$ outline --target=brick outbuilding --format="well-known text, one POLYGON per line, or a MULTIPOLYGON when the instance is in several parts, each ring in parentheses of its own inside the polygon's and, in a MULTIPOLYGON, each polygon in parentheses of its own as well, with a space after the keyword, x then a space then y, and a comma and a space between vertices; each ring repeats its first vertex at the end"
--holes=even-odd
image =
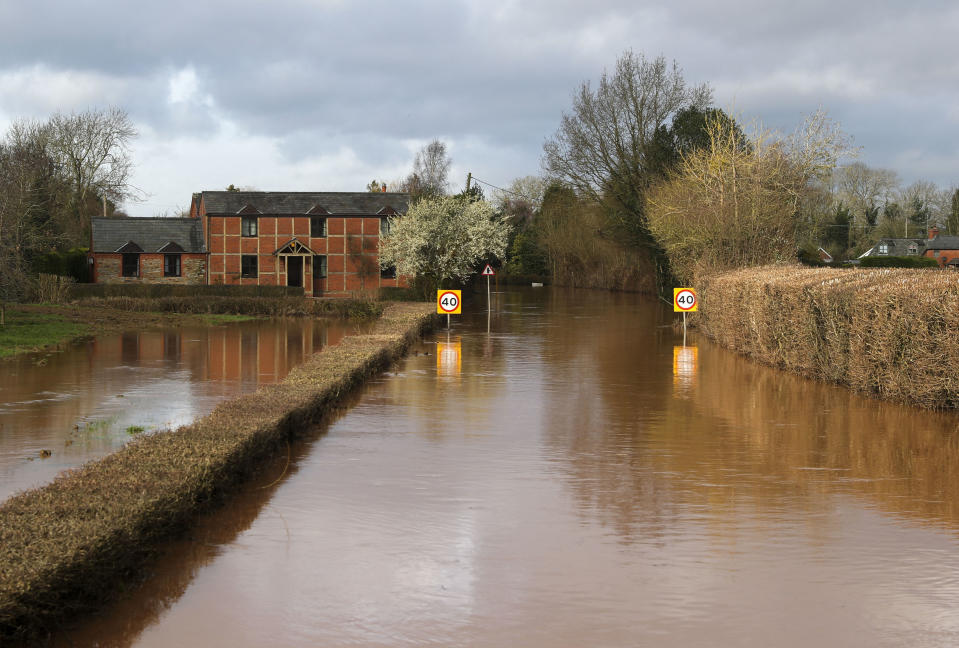
POLYGON ((207 270, 207 252, 205 248, 201 223, 194 218, 93 218, 90 257, 92 264, 91 280, 95 283, 148 283, 201 284, 206 282, 207 270))

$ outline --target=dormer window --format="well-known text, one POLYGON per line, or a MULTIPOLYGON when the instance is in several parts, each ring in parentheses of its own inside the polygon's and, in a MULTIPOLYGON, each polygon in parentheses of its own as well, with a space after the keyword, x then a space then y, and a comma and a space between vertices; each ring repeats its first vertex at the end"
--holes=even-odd
POLYGON ((878 247, 878 254, 884 255, 888 255, 889 251, 889 244, 885 242, 881 242, 878 247))
POLYGON ((918 248, 916 244, 911 244, 908 248, 908 253, 911 255, 916 255, 918 252, 918 248))
POLYGON ((242 216, 241 232, 243 237, 257 237, 257 216, 242 216))

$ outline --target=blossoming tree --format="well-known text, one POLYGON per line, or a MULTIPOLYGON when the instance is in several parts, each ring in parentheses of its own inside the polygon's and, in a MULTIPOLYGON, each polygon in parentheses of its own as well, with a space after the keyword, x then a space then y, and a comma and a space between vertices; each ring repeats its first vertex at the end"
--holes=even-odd
POLYGON ((427 296, 444 282, 454 280, 464 281, 479 270, 478 264, 492 256, 503 258, 506 251, 510 227, 508 223, 496 215, 491 205, 485 201, 471 201, 462 197, 439 196, 434 198, 425 198, 411 205, 406 215, 391 219, 389 232, 380 239, 379 257, 382 268, 395 267, 398 274, 414 277, 427 296))

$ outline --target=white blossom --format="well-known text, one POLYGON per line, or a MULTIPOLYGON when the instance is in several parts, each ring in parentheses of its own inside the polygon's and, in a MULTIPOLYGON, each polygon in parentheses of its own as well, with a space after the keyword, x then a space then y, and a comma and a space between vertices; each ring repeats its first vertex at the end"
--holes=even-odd
POLYGON ((390 219, 390 232, 380 239, 380 262, 382 267, 395 266, 398 274, 419 277, 427 277, 437 282, 448 279, 464 280, 480 270, 478 264, 491 256, 503 257, 506 251, 510 226, 495 214, 491 205, 485 201, 471 201, 461 198, 442 196, 421 200, 411 205, 406 215, 390 219))

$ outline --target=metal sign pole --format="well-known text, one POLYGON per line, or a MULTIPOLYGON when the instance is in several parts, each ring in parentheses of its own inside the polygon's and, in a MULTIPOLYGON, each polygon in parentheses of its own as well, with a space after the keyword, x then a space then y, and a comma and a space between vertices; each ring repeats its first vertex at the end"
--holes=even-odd
POLYGON ((684 310, 683 315, 683 345, 685 348, 686 344, 686 313, 684 310))
POLYGON ((490 277, 488 274, 487 276, 488 307, 488 311, 491 310, 491 302, 490 281, 490 277))

